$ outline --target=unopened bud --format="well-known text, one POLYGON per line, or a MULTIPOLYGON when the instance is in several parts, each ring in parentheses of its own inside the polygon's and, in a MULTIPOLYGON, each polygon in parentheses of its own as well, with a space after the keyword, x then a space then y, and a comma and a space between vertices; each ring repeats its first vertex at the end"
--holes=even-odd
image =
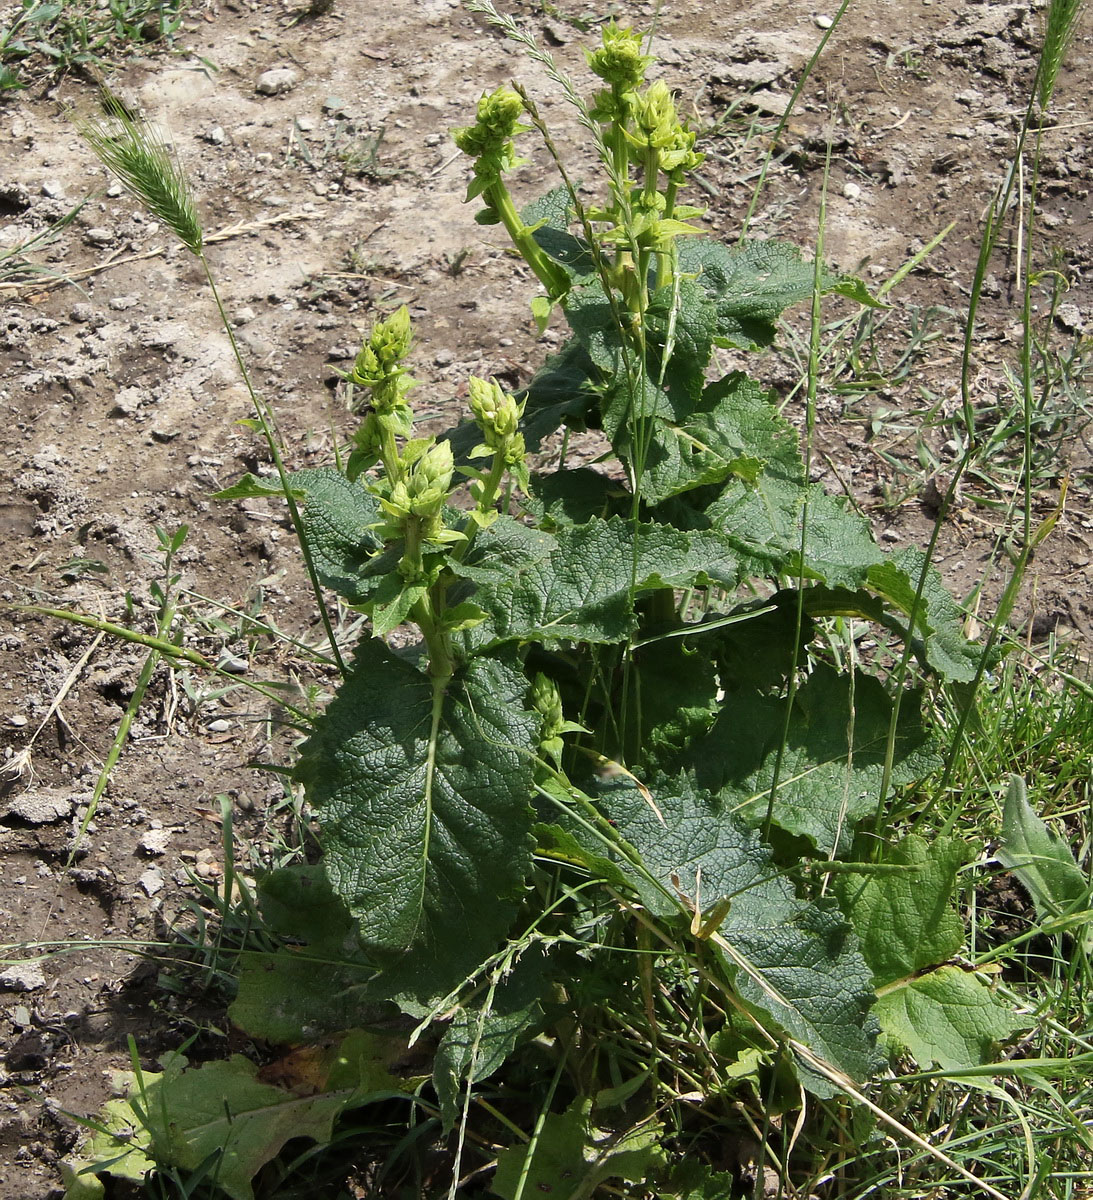
POLYGON ((487 445, 492 449, 500 448, 515 436, 524 406, 516 402, 513 396, 504 390, 496 380, 487 381, 472 376, 468 381, 469 393, 469 405, 476 421, 485 436, 487 445))
POLYGON ((525 131, 527 127, 520 124, 520 118, 524 110, 523 100, 512 89, 502 86, 491 93, 483 95, 478 102, 475 125, 455 130, 452 135, 458 149, 473 157, 497 151, 519 133, 525 131))
POLYGON ((646 69, 654 58, 641 53, 642 36, 628 28, 620 28, 613 20, 602 30, 602 48, 586 53, 590 69, 619 93, 635 91, 642 85, 646 69))
POLYGON ((454 458, 450 442, 446 440, 434 445, 415 462, 405 482, 410 513, 420 516, 434 516, 439 513, 450 493, 454 468, 454 458))

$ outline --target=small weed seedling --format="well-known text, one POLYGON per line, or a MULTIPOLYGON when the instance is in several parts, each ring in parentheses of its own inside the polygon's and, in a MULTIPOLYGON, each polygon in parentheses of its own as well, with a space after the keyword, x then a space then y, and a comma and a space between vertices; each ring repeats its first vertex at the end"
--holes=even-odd
MULTIPOLYGON (((953 901, 967 852, 955 837, 898 836, 888 824, 893 799, 913 813, 916 783, 941 767, 940 745, 923 712, 929 690, 945 691, 963 714, 984 658, 961 634, 962 615, 919 550, 883 553, 865 522, 809 481, 796 436, 768 389, 744 372, 716 373, 714 350, 755 351, 769 345, 788 305, 811 303, 810 395, 814 395, 822 296, 832 291, 869 306, 865 287, 778 243, 745 240, 731 249, 701 236, 687 188, 702 158, 665 82, 644 80, 652 59, 642 35, 609 23, 588 59, 598 87, 588 102, 527 35, 484 3, 472 4, 541 61, 574 108, 602 166, 602 192, 587 204, 570 182, 533 101, 518 87, 488 93, 454 141, 469 158, 479 223, 500 224, 543 288, 531 305, 537 322, 564 319, 570 336, 517 396, 489 378, 469 380, 470 420, 439 439, 415 429, 409 312, 400 308, 371 328, 349 373, 361 421, 332 467, 286 470, 268 406, 252 392, 278 478, 246 477, 221 498, 281 495, 288 503, 320 605, 326 588, 370 622, 350 661, 344 661, 323 608, 340 677, 332 700, 309 724, 294 772, 318 818, 322 863, 274 870, 260 883, 258 904, 274 947, 245 957, 230 1018, 252 1038, 299 1048, 261 1070, 243 1056, 194 1068, 175 1055, 157 1072, 137 1072, 67 1173, 70 1200, 92 1195, 103 1172, 139 1179, 154 1168, 196 1172, 238 1200, 250 1200, 252 1178, 291 1138, 330 1142, 334 1120, 351 1107, 401 1117, 411 1131, 369 1160, 369 1179, 415 1179, 415 1194, 458 1196, 483 1178, 498 1197, 589 1196, 601 1185, 664 1197, 737 1195, 722 1156, 727 1131, 755 1138, 791 1194, 796 1136, 775 1114, 812 1107, 869 1142, 883 1125, 965 1187, 1004 1200, 1021 1190, 1016 1176, 984 1180, 904 1126, 864 1090, 893 1059, 972 1074, 994 1060, 999 1044, 1030 1023, 964 960, 964 931, 953 901), (518 139, 536 130, 561 171, 561 186, 526 205, 508 190, 518 139), (537 470, 535 453, 560 431, 599 430, 612 449, 602 466, 537 470), (877 650, 864 662, 854 632, 869 625, 877 650)), ((85 130, 103 159, 203 263, 201 227, 182 177, 144 125, 120 111, 85 130)), ((1013 798, 1014 857, 1048 846, 1073 916, 1077 869, 1013 798)))

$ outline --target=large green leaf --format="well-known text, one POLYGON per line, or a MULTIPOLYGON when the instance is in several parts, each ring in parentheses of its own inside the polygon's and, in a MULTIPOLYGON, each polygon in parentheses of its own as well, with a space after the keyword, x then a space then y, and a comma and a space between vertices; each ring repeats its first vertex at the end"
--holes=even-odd
POLYGON ((939 839, 932 843, 912 834, 894 846, 886 847, 874 874, 861 879, 845 876, 837 877, 833 886, 860 939, 879 994, 875 1012, 892 1047, 911 1053, 924 1069, 935 1062, 943 1068, 967 1067, 990 1061, 995 1042, 1022 1026, 1019 1017, 1001 1005, 978 978, 946 962, 964 946, 964 929, 952 903, 959 870, 967 856, 964 845, 952 839, 939 839))
MULTIPOLYGON (((583 345, 575 337, 548 359, 533 377, 524 394, 525 408, 521 429, 529 450, 537 450, 544 440, 565 423, 582 430, 599 400, 593 381, 598 378, 598 371, 583 345)), ((482 439, 476 425, 469 425, 467 450, 473 447, 473 438, 482 439)))
MULTIPOLYGON (((725 803, 755 826, 765 822, 774 768, 781 747, 779 778, 771 818, 782 830, 808 838, 822 854, 835 855, 848 847, 855 823, 878 808, 892 704, 881 682, 859 671, 851 676, 820 665, 796 691, 787 730, 785 700, 743 689, 729 693, 709 737, 695 744, 688 759, 702 784, 723 797, 725 803)), ((896 734, 890 786, 899 787, 923 777, 941 764, 933 741, 920 722, 920 696, 912 690, 903 697, 896 734)))
POLYGON ((909 547, 870 569, 867 576, 868 586, 906 616, 916 612, 912 635, 921 641, 925 658, 929 666, 944 678, 954 682, 969 682, 975 678, 982 651, 963 635, 964 614, 944 586, 936 569, 928 565, 924 553, 909 547), (924 571, 923 589, 919 604, 915 606, 915 593, 924 571))
POLYGON ((633 499, 629 489, 618 480, 588 467, 581 467, 531 475, 532 496, 525 498, 525 509, 533 515, 541 519, 546 527, 565 524, 582 524, 596 517, 605 519, 612 515, 625 515, 631 511, 633 499))
POLYGON ((698 401, 706 382, 706 370, 710 362, 717 323, 717 311, 707 298, 704 290, 695 281, 684 278, 675 286, 666 286, 656 290, 650 298, 646 319, 646 336, 648 344, 648 368, 651 375, 666 391, 676 412, 682 414, 690 411, 698 401))
POLYGON ((804 480, 796 432, 778 416, 769 395, 755 380, 740 372, 733 372, 705 389, 697 403, 679 419, 668 419, 655 422, 641 483, 642 494, 651 504, 706 485, 737 481, 737 494, 744 495, 757 484, 765 470, 800 487, 804 480))
POLYGON ((635 626, 634 600, 640 593, 667 587, 689 587, 700 581, 732 588, 740 577, 735 556, 715 533, 697 531, 690 533, 662 524, 634 524, 616 517, 559 528, 551 547, 542 534, 527 544, 522 562, 515 556, 499 571, 485 554, 477 554, 469 565, 453 564, 453 570, 478 582, 473 601, 489 614, 490 622, 473 631, 476 644, 489 645, 510 641, 614 643, 625 639, 635 626))
MULTIPOLYGON (((70 1172, 84 1166, 130 1179, 138 1178, 152 1165, 195 1171, 211 1162, 210 1178, 233 1200, 253 1200, 252 1178, 294 1138, 307 1138, 324 1144, 330 1141, 334 1120, 348 1107, 397 1094, 401 1089, 378 1062, 362 1051, 369 1035, 351 1034, 335 1054, 323 1055, 321 1075, 312 1081, 318 1090, 301 1094, 261 1081, 256 1066, 241 1056, 191 1069, 180 1055, 169 1056, 164 1072, 124 1075, 125 1098, 108 1103, 103 1126, 82 1149, 83 1159, 70 1165, 70 1172)), ((82 1193, 71 1191, 74 1200, 82 1193)))
POLYGON ((991 1062, 996 1055, 996 1043, 1027 1025, 1016 1013, 1002 1006, 977 978, 956 966, 943 966, 920 976, 904 981, 879 995, 875 1011, 887 1036, 898 1046, 907 1050, 923 1068, 935 1063, 943 1069, 957 1069, 991 1062))
MULTIPOLYGON (((756 350, 772 343, 776 332, 775 321, 785 309, 810 297, 814 286, 814 267, 802 261, 799 248, 785 243, 762 241, 743 242, 731 249, 711 240, 691 238, 679 243, 679 271, 698 274, 698 281, 717 311, 717 344, 756 350)), ((835 282, 826 274, 821 286, 835 282)))
POLYGON ((965 846, 954 839, 940 838, 931 843, 916 835, 909 835, 896 845, 885 849, 880 865, 898 869, 863 878, 836 877, 834 888, 859 937, 865 958, 880 988, 946 962, 964 945, 964 928, 951 903, 958 872, 967 857, 965 846))
POLYGON ((526 206, 520 213, 521 219, 526 225, 533 227, 533 237, 542 249, 554 260, 564 266, 572 277, 587 276, 595 272, 595 261, 585 241, 569 233, 568 228, 571 222, 572 202, 568 189, 564 186, 559 186, 526 206))
POLYGON ((722 495, 705 509, 706 518, 742 552, 747 552, 754 574, 798 577, 854 588, 862 586, 874 566, 884 561, 883 552, 877 547, 867 521, 847 509, 842 499, 828 495, 818 485, 805 486, 782 470, 765 469, 752 484, 730 478, 722 495))
MULTIPOLYGON (((655 778, 645 791, 624 778, 600 786, 599 805, 643 862, 645 873, 620 858, 620 866, 631 873, 634 886, 649 910, 666 916, 697 904, 705 914, 726 899, 731 904, 714 937, 744 1000, 852 1078, 862 1080, 873 1071, 875 1030, 868 1013, 874 997, 870 975, 850 928, 832 901, 811 905, 801 903, 774 864, 769 851, 730 809, 699 788, 685 775, 669 779, 655 778)), ((809 1076, 809 1086, 823 1094, 832 1094, 828 1085, 809 1076)))
POLYGON ((490 954, 508 927, 517 894, 530 864, 532 754, 541 719, 524 708, 525 679, 512 661, 487 656, 474 659, 445 688, 371 639, 361 645, 351 673, 303 746, 297 772, 320 816, 326 870, 334 889, 359 923, 362 941, 369 952, 391 955, 410 950, 419 986, 442 991, 490 954))
POLYGON ((692 639, 672 638, 642 646, 632 655, 629 688, 624 699, 622 726, 626 733, 625 761, 645 767, 665 765, 692 741, 707 734, 719 708, 719 679, 711 649, 699 635, 692 639))

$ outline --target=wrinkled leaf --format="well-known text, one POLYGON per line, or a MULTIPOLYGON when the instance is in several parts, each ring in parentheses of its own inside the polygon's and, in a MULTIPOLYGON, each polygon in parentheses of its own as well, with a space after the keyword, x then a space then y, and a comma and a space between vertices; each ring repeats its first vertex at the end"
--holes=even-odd
POLYGON ((965 847, 954 839, 939 838, 931 843, 916 835, 909 835, 896 845, 886 848, 880 864, 911 867, 908 872, 886 873, 861 879, 844 876, 835 879, 834 888, 859 937, 865 958, 879 988, 947 961, 964 946, 964 928, 951 902, 958 872, 967 857, 965 847))
POLYGON ((943 1069, 956 1069, 988 1063, 996 1057, 996 1044, 1027 1025, 1016 1013, 1002 1006, 976 977, 955 966, 945 966, 900 983, 878 997, 875 1012, 888 1038, 911 1054, 923 1068, 935 1063, 943 1069))
MULTIPOLYGON (((649 789, 656 812, 643 792, 624 779, 602 785, 599 805, 616 826, 621 837, 637 851, 657 887, 620 857, 620 865, 650 911, 666 915, 696 905, 705 913, 720 900, 730 900, 730 907, 710 943, 721 948, 742 997, 853 1079, 865 1079, 873 1068, 875 1031, 868 1014, 874 997, 870 974, 848 924, 831 901, 809 906, 798 901, 788 881, 779 873, 766 846, 729 809, 682 777, 652 780, 649 789)), ((832 1094, 821 1081, 809 1078, 809 1086, 821 1094, 832 1094)))
POLYGON ((737 489, 756 486, 766 470, 797 483, 803 471, 796 432, 778 416, 768 392, 754 380, 738 371, 707 387, 685 415, 655 422, 641 483, 642 493, 652 504, 706 485, 737 481, 737 489))
POLYGON ((945 679, 954 682, 969 682, 975 678, 982 650, 966 639, 963 633, 964 614, 943 585, 936 569, 927 566, 924 553, 910 547, 868 571, 868 585, 908 618, 913 610, 916 590, 922 570, 926 572, 921 600, 916 611, 913 636, 921 640, 927 664, 945 679))
POLYGON ((482 646, 517 640, 607 643, 624 640, 635 627, 634 598, 642 592, 668 587, 688 587, 701 580, 727 587, 734 585, 738 577, 736 558, 717 535, 699 531, 690 533, 660 524, 639 524, 636 534, 631 522, 613 518, 559 528, 552 546, 542 535, 523 561, 511 561, 505 570, 454 564, 453 569, 480 582, 473 598, 491 617, 490 625, 474 630, 474 637, 482 646))
POLYGON ((266 926, 283 944, 273 951, 248 954, 242 959, 236 997, 228 1010, 232 1022, 252 1036, 276 1044, 299 1043, 366 1022, 374 1011, 366 987, 376 968, 365 959, 357 939, 356 924, 342 900, 334 892, 321 866, 301 864, 271 872, 259 884, 259 902, 266 926))
POLYGON ((421 985, 444 991, 490 954, 509 925, 518 891, 530 865, 531 752, 538 734, 539 717, 524 710, 525 679, 510 663, 487 657, 476 658, 436 696, 433 680, 373 640, 361 644, 352 671, 302 747, 297 773, 319 815, 324 847, 324 865, 334 889, 358 921, 362 943, 370 953, 391 957, 408 951, 421 985))
MULTIPOLYGON (((693 747, 688 759, 702 785, 720 794, 728 805, 756 827, 766 820, 774 764, 785 732, 777 791, 771 813, 772 821, 787 832, 808 838, 822 853, 832 856, 848 847, 855 823, 878 809, 892 704, 881 682, 860 672, 851 677, 819 665, 797 690, 787 731, 785 723, 785 700, 742 689, 727 696, 711 734, 693 747)), ((919 694, 910 692, 902 698, 890 786, 899 787, 920 778, 941 765, 933 740, 921 724, 919 694)))
MULTIPOLYGON (((755 350, 770 345, 775 337, 777 317, 787 308, 812 296, 814 282, 814 267, 802 261, 799 248, 786 243, 763 241, 744 242, 731 249, 709 239, 688 238, 679 244, 679 269, 681 273, 698 273, 698 282, 717 311, 717 344, 755 350)), ((835 281, 825 274, 821 286, 826 287, 835 281)))

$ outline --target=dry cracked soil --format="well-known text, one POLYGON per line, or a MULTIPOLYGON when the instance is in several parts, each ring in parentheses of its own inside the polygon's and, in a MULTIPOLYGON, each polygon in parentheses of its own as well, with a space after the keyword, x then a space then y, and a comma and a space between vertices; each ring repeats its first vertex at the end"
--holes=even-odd
MULTIPOLYGON (((134 947, 193 926, 224 873, 223 826, 229 816, 242 870, 252 872, 299 835, 300 809, 277 777, 254 766, 290 758, 293 737, 244 683, 272 678, 319 697, 327 679, 306 648, 323 640, 285 516, 276 504, 211 499, 245 472, 270 470, 232 354, 198 267, 101 169, 74 129, 70 113, 95 107, 94 82, 73 74, 41 79, 0 101, 0 256, 82 207, 46 244, 0 260, 0 438, 6 485, 0 496, 0 591, 4 600, 77 610, 151 632, 164 568, 156 531, 189 530, 174 563, 185 644, 226 668, 226 677, 157 665, 105 791, 87 822, 89 801, 147 657, 145 648, 9 607, 0 617, 0 942, 33 945, 0 975, 0 1197, 23 1200, 59 1194, 55 1163, 75 1136, 69 1113, 91 1114, 108 1094, 110 1071, 129 1066, 129 1037, 147 1062, 220 1015, 152 987, 156 969, 134 947)), ((436 431, 459 415, 469 373, 519 386, 560 338, 555 328, 538 337, 528 309, 534 282, 464 202, 469 166, 449 140, 482 93, 516 76, 537 99, 575 176, 592 179, 576 123, 538 66, 456 0, 336 0, 325 14, 247 0, 205 0, 190 10, 174 45, 121 59, 108 76, 118 96, 159 123, 193 182, 226 308, 258 386, 276 409, 290 466, 319 465, 350 426, 337 375, 376 316, 406 303, 416 323, 417 414, 436 431)), ((853 353, 833 348, 822 370, 813 474, 868 513, 884 545, 924 544, 961 437, 958 379, 962 333, 984 210, 1009 161, 1034 72, 1042 25, 1039 5, 922 0, 877 0, 851 7, 825 48, 774 151, 751 234, 814 244, 827 145, 831 147, 826 257, 877 287, 951 223, 951 232, 905 279, 853 353)), ((1012 625, 1030 641, 1055 637, 1086 653, 1093 621, 1093 531, 1087 361, 1093 314, 1091 39, 1087 12, 1044 135, 1036 263, 1045 272, 1033 318, 1050 363, 1038 375, 1037 498, 1037 516, 1050 516, 1068 475, 1067 507, 1035 559, 1012 625)), ((704 136, 703 195, 710 232, 736 238, 778 117, 835 13, 798 0, 665 0, 655 17, 659 68, 704 136)), ((938 566, 961 597, 985 580, 982 613, 998 593, 997 557, 1019 464, 1010 376, 1020 349, 1019 245, 1010 227, 986 280, 971 385, 982 435, 991 445, 944 524, 938 566)), ((648 26, 654 5, 508 2, 506 6, 589 92, 582 52, 603 17, 648 26)), ((790 313, 783 350, 748 365, 800 414, 799 348, 808 314, 790 313)), ((555 185, 545 153, 531 151, 512 188, 528 200, 555 185)))

